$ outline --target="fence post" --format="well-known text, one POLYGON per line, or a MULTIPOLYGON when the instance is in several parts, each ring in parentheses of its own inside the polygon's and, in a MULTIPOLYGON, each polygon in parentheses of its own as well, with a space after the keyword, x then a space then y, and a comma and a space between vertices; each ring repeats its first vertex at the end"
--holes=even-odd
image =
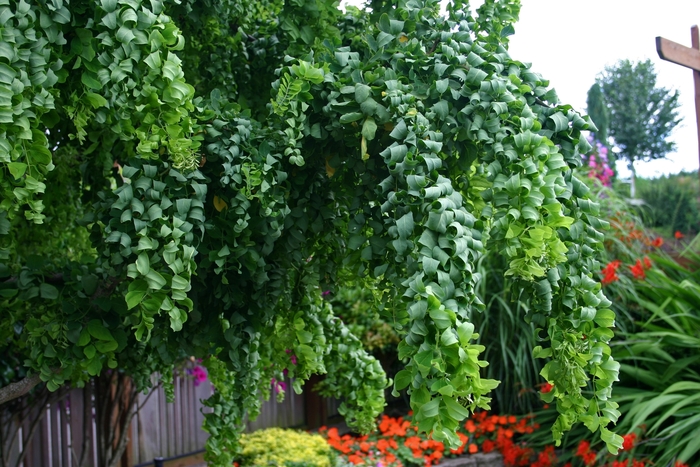
POLYGON ((163 467, 164 458, 162 457, 158 457, 154 458, 154 467, 163 467))

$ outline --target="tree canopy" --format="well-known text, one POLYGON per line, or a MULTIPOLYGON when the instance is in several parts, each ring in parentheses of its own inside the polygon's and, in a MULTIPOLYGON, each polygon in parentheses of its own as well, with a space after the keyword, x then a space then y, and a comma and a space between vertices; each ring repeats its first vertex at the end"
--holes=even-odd
POLYGON ((675 150, 675 143, 667 140, 671 133, 681 120, 678 114, 679 93, 656 85, 656 75, 652 61, 648 60, 635 63, 628 60, 621 60, 616 65, 608 67, 597 79, 596 85, 600 87, 608 116, 607 129, 619 150, 618 157, 626 160, 633 175, 632 186, 634 195, 635 161, 647 161, 660 158, 675 150))
POLYGON ((591 121, 557 99, 548 82, 508 54, 507 45, 520 9, 518 0, 486 0, 476 13, 457 0, 441 15, 437 0, 371 2, 371 9, 341 11, 334 0, 255 1, 0 0, 0 289, 3 391, 25 375, 39 374, 51 390, 65 384, 79 386, 109 368, 128 373, 140 388, 147 388, 155 371, 167 379, 174 365, 189 355, 203 359, 216 392, 207 402, 208 461, 229 466, 246 415, 255 416, 272 380, 288 370, 297 390, 312 373, 325 373, 321 391, 343 398, 341 412, 356 429, 369 430, 384 404, 385 373, 333 312, 322 291, 360 282, 372 291, 377 308, 402 334, 397 353, 407 364, 394 380, 395 391, 408 390, 418 428, 452 445, 460 442, 453 429, 474 409, 488 406, 488 393, 498 382, 480 377, 482 351, 469 318, 483 306, 476 297, 474 263, 487 251, 505 258, 516 299, 528 304, 525 319, 536 323, 541 344, 532 353, 548 360, 541 374, 555 389, 542 396, 561 412, 552 430, 556 440, 578 420, 601 435, 612 452, 621 447, 621 439, 607 428, 619 416, 610 391, 620 369, 609 353, 614 315, 596 277, 605 224, 573 170, 590 147, 584 135, 591 121))

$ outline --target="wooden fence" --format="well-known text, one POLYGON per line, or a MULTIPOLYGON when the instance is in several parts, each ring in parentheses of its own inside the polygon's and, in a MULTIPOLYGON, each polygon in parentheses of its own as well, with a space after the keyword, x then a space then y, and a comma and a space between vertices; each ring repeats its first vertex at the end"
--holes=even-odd
MULTIPOLYGON (((81 389, 74 389, 61 394, 55 394, 52 401, 31 409, 37 417, 27 415, 15 416, 13 420, 3 419, 0 423, 20 426, 14 441, 4 436, 2 445, 3 467, 78 467, 83 451, 87 449, 87 466, 98 466, 97 449, 98 427, 93 406, 92 417, 85 416, 91 412, 84 410, 86 402, 92 405, 95 399, 92 392, 81 389), (32 429, 31 422, 32 418, 37 420, 33 435, 30 440, 25 439, 32 429), (87 429, 92 436, 85 436, 87 429), (24 456, 22 461, 18 462, 20 456, 24 456)), ((150 395, 138 395, 138 404, 142 406, 131 422, 126 453, 121 457, 120 467, 127 467, 152 465, 156 457, 171 458, 203 450, 208 434, 200 428, 204 418, 201 401, 211 395, 212 388, 207 380, 196 387, 192 378, 178 377, 174 381, 175 397, 174 403, 167 403, 162 387, 154 390, 150 395)), ((272 426, 287 427, 318 426, 337 414, 338 401, 323 399, 309 391, 308 383, 304 394, 298 395, 293 392, 289 382, 285 400, 279 404, 273 400, 265 402, 257 420, 248 423, 247 429, 251 431, 272 426)))

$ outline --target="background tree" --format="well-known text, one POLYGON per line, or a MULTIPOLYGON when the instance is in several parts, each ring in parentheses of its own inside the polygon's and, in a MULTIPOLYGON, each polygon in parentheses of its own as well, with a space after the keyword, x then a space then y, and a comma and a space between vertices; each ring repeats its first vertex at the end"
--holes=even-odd
MULTIPOLYGON (((7 377, 38 374, 52 392, 64 385, 80 386, 110 369, 129 376, 138 391, 150 387, 153 372, 161 373, 167 389, 174 365, 187 356, 201 357, 216 391, 207 403, 208 459, 212 465, 230 465, 245 418, 258 413, 261 395, 270 397, 270 381, 288 371, 298 389, 313 373, 326 373, 321 393, 344 398, 340 411, 357 430, 370 430, 384 406, 385 373, 336 315, 321 292, 346 283, 363 283, 372 291, 377 310, 400 332, 399 358, 408 363, 395 377, 395 391, 407 389, 418 428, 455 447, 460 441, 453 430, 474 409, 488 407, 490 391, 498 382, 481 376, 483 345, 476 345, 472 315, 484 308, 475 290, 480 278, 474 266, 485 251, 499 256, 525 319, 537 325, 536 357, 546 359, 540 375, 555 388, 543 396, 562 411, 552 430, 556 440, 578 420, 600 435, 614 452, 622 441, 607 428, 619 415, 610 392, 619 370, 608 347, 614 316, 596 278, 605 223, 573 172, 590 146, 583 135, 591 121, 557 100, 547 81, 507 54, 507 39, 520 10, 519 1, 485 1, 474 17, 461 1, 450 4, 444 17, 436 0, 402 2, 373 18, 360 9, 339 10, 334 0, 241 1, 117 1, 7 0, 0 8, 5 23, 0 58, 0 291, 2 355, 12 354, 24 367, 7 377)), ((0 402, 16 394, 19 380, 0 387, 0 402)))
POLYGON ((587 106, 586 110, 589 116, 597 128, 597 131, 592 131, 595 138, 603 144, 607 144, 609 121, 609 117, 608 112, 600 85, 598 83, 594 83, 589 90, 587 94, 587 106))
POLYGON ((678 115, 679 97, 678 91, 672 91, 656 85, 656 75, 651 60, 635 63, 628 60, 621 60, 616 65, 609 67, 597 78, 597 83, 602 91, 609 118, 609 133, 619 150, 618 157, 625 159, 632 174, 631 181, 631 198, 636 196, 635 183, 636 173, 634 165, 635 161, 646 161, 661 158, 675 149, 675 143, 667 140, 676 125, 682 120, 678 115))

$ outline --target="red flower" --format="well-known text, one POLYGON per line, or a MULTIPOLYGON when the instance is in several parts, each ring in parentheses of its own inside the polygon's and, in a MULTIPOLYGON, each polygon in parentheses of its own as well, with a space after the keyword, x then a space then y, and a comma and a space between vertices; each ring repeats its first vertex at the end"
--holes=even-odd
POLYGON ((630 266, 630 270, 632 274, 635 279, 643 280, 646 276, 645 275, 644 268, 640 259, 639 261, 639 258, 634 266, 630 266))
POLYGON ((582 440, 579 444, 575 455, 581 457, 583 456, 590 451, 590 442, 586 441, 587 440, 582 440))
POLYGON ((674 237, 677 239, 680 239, 684 237, 684 234, 679 231, 677 231, 674 233, 674 237))
POLYGON ((675 467, 689 467, 688 464, 684 463, 680 462, 682 461, 677 460, 674 466, 675 467))
POLYGON ((554 387, 554 385, 553 385, 548 382, 541 384, 541 393, 547 393, 551 392, 554 387))
POLYGON ((657 248, 662 246, 664 242, 663 238, 661 237, 656 237, 651 243, 651 245, 657 248))
POLYGON ((595 462, 597 457, 595 452, 591 451, 582 456, 584 462, 586 466, 592 466, 595 462))
POLYGON ((621 263, 619 260, 615 260, 606 265, 605 268, 602 270, 603 278, 601 281, 602 284, 605 285, 609 284, 615 281, 620 280, 616 273, 616 271, 619 267, 621 263))
POLYGON ((612 464, 612 467, 627 467, 627 465, 629 461, 629 459, 625 459, 624 461, 620 461, 614 460, 612 464))
POLYGON ((652 266, 652 264, 650 260, 646 255, 643 259, 644 268, 646 269, 650 269, 652 266))
MULTIPOLYGON (((484 453, 488 453, 492 452, 495 448, 495 443, 491 440, 485 440, 482 445, 482 450, 484 453)), ((680 466, 675 466, 678 467, 680 466)))
POLYGON ((627 451, 633 448, 636 440, 637 435, 635 433, 631 433, 624 436, 623 437, 623 451, 627 451))
POLYGON ((645 467, 645 465, 644 461, 639 460, 641 461, 635 460, 633 458, 633 462, 632 467, 645 467))

